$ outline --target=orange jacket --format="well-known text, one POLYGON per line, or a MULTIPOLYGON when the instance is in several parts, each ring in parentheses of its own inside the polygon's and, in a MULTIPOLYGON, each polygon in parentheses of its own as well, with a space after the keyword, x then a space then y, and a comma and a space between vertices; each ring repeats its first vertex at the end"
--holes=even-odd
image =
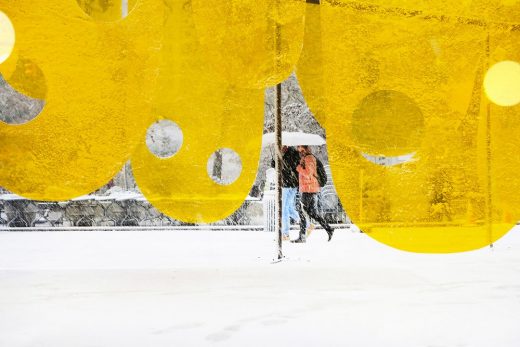
POLYGON ((303 165, 298 165, 297 170, 299 174, 299 191, 305 193, 316 193, 320 191, 319 183, 317 179, 316 158, 312 155, 307 155, 302 159, 303 165))

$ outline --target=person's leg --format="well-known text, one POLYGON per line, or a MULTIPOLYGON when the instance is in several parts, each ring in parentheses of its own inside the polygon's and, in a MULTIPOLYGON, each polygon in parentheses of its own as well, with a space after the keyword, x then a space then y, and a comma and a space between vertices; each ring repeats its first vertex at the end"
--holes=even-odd
MULTIPOLYGON (((305 216, 305 221, 306 225, 305 230, 305 236, 309 236, 309 235, 315 227, 313 222, 307 213, 304 211, 303 215, 305 216)), ((303 204, 299 203, 300 208, 303 209, 302 205, 303 204)), ((298 199, 300 199, 299 196, 298 199)))
POLYGON ((317 207, 317 193, 309 193, 309 196, 306 197, 306 203, 303 205, 306 211, 310 218, 312 218, 318 222, 327 232, 329 236, 329 242, 332 236, 333 230, 333 229, 324 218, 320 215, 316 209, 317 207))
POLYGON ((298 223, 299 223, 299 213, 297 210, 296 206, 296 202, 297 188, 287 188, 288 190, 287 198, 288 202, 288 208, 289 216, 298 223))
POLYGON ((290 223, 290 207, 291 209, 290 203, 291 205, 290 198, 290 189, 292 188, 282 188, 282 233, 284 237, 288 237, 289 235, 290 223))
POLYGON ((301 240, 305 240, 307 224, 306 211, 304 203, 305 202, 305 198, 304 198, 307 193, 300 193, 299 196, 299 200, 300 200, 297 206, 298 214, 299 212, 300 228, 300 232, 299 239, 301 240))

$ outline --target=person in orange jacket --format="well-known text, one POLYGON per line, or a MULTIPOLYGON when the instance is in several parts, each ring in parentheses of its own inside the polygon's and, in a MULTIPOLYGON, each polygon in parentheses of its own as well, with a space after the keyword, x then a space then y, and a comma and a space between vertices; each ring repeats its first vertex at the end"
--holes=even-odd
POLYGON ((299 190, 301 197, 302 210, 300 209, 300 237, 292 242, 301 243, 306 242, 306 236, 307 222, 305 216, 301 214, 305 211, 310 218, 312 218, 320 224, 324 228, 328 235, 328 241, 330 241, 333 235, 334 230, 321 215, 317 212, 317 198, 320 191, 320 186, 317 177, 317 164, 316 159, 308 146, 300 145, 297 149, 301 157, 300 163, 297 167, 297 171, 299 175, 299 190))

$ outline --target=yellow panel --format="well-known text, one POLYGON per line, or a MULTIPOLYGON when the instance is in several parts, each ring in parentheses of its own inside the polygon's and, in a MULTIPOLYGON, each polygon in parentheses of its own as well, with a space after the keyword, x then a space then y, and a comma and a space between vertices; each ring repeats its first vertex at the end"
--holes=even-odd
MULTIPOLYGON (((485 138, 486 133, 490 134, 489 139, 483 140, 480 145, 481 161, 481 167, 485 167, 483 163, 486 159, 490 165, 489 170, 491 176, 489 201, 493 207, 490 213, 494 222, 500 220, 512 224, 519 220, 520 212, 520 198, 517 193, 520 189, 520 180, 518 174, 520 167, 520 160, 517 154, 520 144, 520 140, 518 134, 520 130, 520 105, 509 107, 500 106, 488 101, 484 93, 482 97, 483 103, 481 107, 481 122, 479 126, 480 137, 485 138), (490 147, 489 158, 486 150, 490 147), (485 145, 489 141, 489 146, 485 145)), ((488 65, 492 66, 499 62, 506 61, 513 61, 520 62, 520 31, 516 30, 511 32, 500 30, 496 28, 490 30, 489 44, 490 48, 490 54, 488 65)))
POLYGON ((397 14, 409 17, 426 17, 434 19, 438 19, 471 23, 485 26, 489 22, 516 23, 520 22, 520 10, 518 6, 518 0, 461 0, 448 2, 445 0, 321 0, 321 2, 328 2, 345 7, 354 8, 360 10, 376 12, 393 15, 397 14))
POLYGON ((296 72, 306 100, 320 122, 326 129, 334 182, 347 213, 370 236, 393 247, 416 252, 459 252, 486 246, 505 234, 520 218, 519 202, 514 193, 517 183, 518 161, 511 155, 518 146, 517 107, 507 108, 489 104, 482 90, 483 77, 489 66, 500 60, 520 61, 517 33, 506 23, 489 24, 488 20, 516 21, 519 5, 509 6, 510 16, 502 10, 500 18, 492 13, 498 4, 473 1, 448 3, 444 1, 322 1, 321 5, 307 5, 304 50, 296 72), (413 161, 404 164, 387 167, 377 165, 364 158, 362 153, 390 157, 413 153, 413 161))
POLYGON ((305 4, 305 0, 231 0, 227 1, 217 0, 191 0, 197 34, 210 63, 212 68, 219 72, 220 77, 225 79, 229 84, 246 88, 264 88, 285 80, 292 72, 300 54, 302 45, 305 4))
POLYGON ((14 53, 0 68, 0 72, 20 91, 30 96, 45 98, 45 106, 41 114, 29 123, 21 125, 9 125, 0 122, 0 185, 27 198, 42 200, 64 200, 88 193, 100 187, 116 174, 143 136, 149 123, 150 103, 156 72, 155 47, 159 45, 159 32, 153 23, 161 23, 161 3, 150 1, 142 2, 128 18, 116 23, 97 22, 86 15, 74 1, 48 0, 3 0, 0 6, 13 23, 16 34, 14 53), (17 64, 20 58, 30 61, 40 72, 45 82, 44 94, 40 84, 26 84, 15 81, 17 64))
POLYGON ((29 0, 4 0, 0 9, 11 19, 17 36, 14 51, 0 67, 0 71, 15 88, 29 96, 45 99, 45 108, 37 118, 25 125, 0 124, 0 185, 26 197, 44 200, 63 200, 87 193, 106 183, 130 157, 137 181, 148 200, 168 215, 189 222, 210 222, 226 217, 241 205, 256 176, 263 121, 263 88, 282 80, 290 73, 301 49, 304 8, 307 12, 303 54, 298 66, 298 76, 310 107, 326 130, 335 183, 349 215, 373 238, 398 248, 418 252, 457 252, 483 247, 502 236, 520 218, 519 201, 512 193, 517 186, 518 161, 510 155, 518 148, 517 106, 503 107, 489 103, 482 88, 485 72, 498 61, 520 61, 517 27, 520 6, 511 0, 463 1, 450 4, 440 0, 428 1, 325 1, 320 5, 303 5, 303 1, 222 1, 138 0, 128 19, 120 19, 121 7, 117 1, 112 8, 87 10, 86 2, 29 0), (160 160, 151 154, 145 144, 145 129, 159 119, 171 119, 184 131, 184 145, 174 157, 160 160), (230 148, 240 155, 243 167, 241 177, 229 186, 218 185, 209 178, 205 169, 211 153, 221 148, 230 148), (412 162, 390 167, 375 166, 363 154, 391 157, 414 153, 412 162), (19 72, 29 66, 34 75, 19 72))
POLYGON ((166 39, 161 48, 162 63, 160 67, 160 75, 156 92, 154 112, 154 120, 167 119, 176 123, 183 132, 183 143, 181 149, 171 158, 161 159, 153 155, 147 147, 143 135, 141 144, 131 159, 133 171, 139 187, 148 200, 165 214, 187 222, 212 222, 225 218, 241 206, 248 194, 255 180, 259 159, 263 126, 263 89, 251 90, 241 89, 219 80, 206 59, 209 55, 198 42, 192 17, 188 7, 181 0, 168 2, 169 8, 163 29, 166 39), (242 162, 242 172, 237 181, 227 186, 218 185, 207 174, 207 163, 212 153, 221 148, 229 148, 238 153, 242 162))

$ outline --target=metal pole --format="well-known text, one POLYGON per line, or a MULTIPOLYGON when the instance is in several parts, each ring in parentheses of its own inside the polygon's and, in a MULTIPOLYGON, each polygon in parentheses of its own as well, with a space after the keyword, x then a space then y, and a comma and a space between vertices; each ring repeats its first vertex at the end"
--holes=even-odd
POLYGON ((283 181, 282 172, 282 125, 281 98, 282 94, 281 89, 282 84, 280 82, 276 87, 276 103, 275 126, 275 154, 276 152, 275 168, 277 177, 276 192, 276 227, 278 242, 278 260, 283 259, 282 246, 282 179, 283 181))
MULTIPOLYGON (((282 246, 282 179, 283 181, 282 172, 282 113, 281 109, 282 99, 281 82, 276 87, 276 103, 275 126, 275 154, 276 152, 275 168, 277 177, 276 192, 276 227, 278 242, 278 254, 277 256, 278 260, 283 259, 282 246)), ((276 34, 277 64, 281 48, 281 29, 278 23, 276 25, 276 34)))
MULTIPOLYGON (((275 168, 277 180, 276 189, 276 227, 278 246, 278 251, 277 258, 280 262, 283 258, 282 245, 282 179, 283 181, 282 172, 282 108, 282 82, 276 85, 276 101, 275 124, 275 151, 276 155, 275 164, 275 168)), ((280 65, 281 43, 281 28, 279 23, 277 21, 275 30, 276 50, 276 68, 278 69, 280 65)), ((277 1, 277 6, 279 6, 279 1, 277 1)))
MULTIPOLYGON (((283 182, 282 171, 283 160, 282 151, 282 82, 276 85, 276 101, 275 124, 275 154, 276 152, 275 169, 277 178, 276 191, 276 227, 278 246, 278 253, 277 257, 279 261, 283 259, 282 244, 282 186, 283 182)), ((278 64, 280 57, 279 56, 281 52, 281 31, 280 24, 276 23, 276 47, 277 56, 276 58, 278 64)), ((311 3, 320 4, 320 0, 306 0, 311 3)))
POLYGON ((363 221, 363 199, 364 179, 364 171, 362 168, 359 173, 359 187, 360 185, 359 192, 360 196, 359 203, 359 216, 358 218, 360 223, 364 222, 363 221))
MULTIPOLYGON (((121 0, 121 17, 124 18, 128 15, 128 0, 121 0)), ((123 180, 124 190, 127 191, 128 189, 127 176, 127 172, 126 168, 127 164, 126 162, 123 167, 122 173, 123 175, 123 180)))
MULTIPOLYGON (((491 178, 492 174, 492 168, 491 127, 491 112, 490 103, 491 102, 487 101, 486 110, 486 151, 487 185, 486 189, 487 195, 487 199, 486 203, 487 207, 486 215, 487 227, 490 247, 493 248, 493 219, 492 182, 491 178)), ((490 43, 489 30, 488 32, 486 44, 487 66, 488 71, 489 69, 490 43)))

